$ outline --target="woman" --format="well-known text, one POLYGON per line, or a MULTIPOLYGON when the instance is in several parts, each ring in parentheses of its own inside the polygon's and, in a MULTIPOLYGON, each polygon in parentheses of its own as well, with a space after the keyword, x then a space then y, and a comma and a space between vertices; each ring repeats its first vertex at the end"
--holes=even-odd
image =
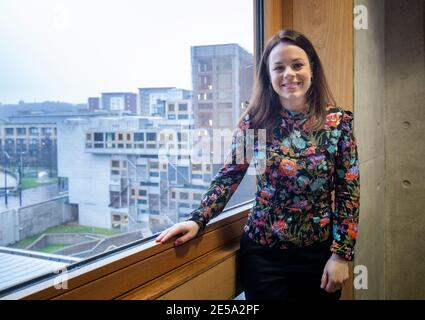
MULTIPOLYGON (((339 299, 342 287, 348 278, 348 261, 352 260, 358 225, 359 193, 359 179, 357 150, 353 132, 353 114, 337 107, 327 84, 320 59, 311 43, 304 35, 292 30, 282 30, 269 41, 263 53, 260 63, 254 91, 249 105, 239 124, 239 129, 246 133, 248 129, 267 129, 266 164, 264 172, 259 172, 257 163, 257 191, 253 208, 248 218, 241 241, 241 271, 246 299, 339 299), (335 196, 335 210, 332 206, 333 191, 335 196)), ((235 134, 233 138, 231 158, 217 174, 203 198, 200 207, 194 211, 188 221, 178 223, 158 236, 156 240, 163 243, 179 234, 174 245, 179 245, 196 236, 199 231, 204 229, 208 221, 221 212, 247 171, 250 159, 246 159, 242 164, 235 162, 239 148, 252 148, 252 154, 260 159, 258 142, 248 143, 235 134)))

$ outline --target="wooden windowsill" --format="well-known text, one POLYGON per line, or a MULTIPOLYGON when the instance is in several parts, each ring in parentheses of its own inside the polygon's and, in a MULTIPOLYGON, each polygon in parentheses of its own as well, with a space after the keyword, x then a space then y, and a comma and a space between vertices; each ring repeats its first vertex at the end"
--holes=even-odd
POLYGON ((155 299, 168 292, 185 282, 216 265, 228 258, 234 257, 239 247, 238 240, 241 236, 248 212, 252 206, 251 202, 232 208, 224 212, 218 217, 212 220, 204 232, 185 244, 175 248, 172 242, 165 244, 159 244, 152 240, 116 253, 68 272, 65 276, 67 277, 67 289, 56 289, 52 278, 15 292, 2 298, 5 299, 35 299, 39 300, 56 299, 155 299), (141 288, 148 289, 140 293, 141 288))

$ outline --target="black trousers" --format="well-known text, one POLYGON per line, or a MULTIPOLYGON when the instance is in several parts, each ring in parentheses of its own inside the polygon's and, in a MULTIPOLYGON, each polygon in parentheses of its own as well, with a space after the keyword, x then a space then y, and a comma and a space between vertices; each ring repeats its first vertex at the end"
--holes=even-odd
POLYGON ((307 247, 283 250, 278 248, 271 248, 255 243, 245 234, 241 237, 240 254, 240 271, 242 283, 246 299, 275 300, 338 300, 341 294, 341 290, 331 293, 326 292, 325 290, 320 288, 322 274, 326 263, 331 255, 330 248, 332 240, 325 241, 325 242, 307 247))

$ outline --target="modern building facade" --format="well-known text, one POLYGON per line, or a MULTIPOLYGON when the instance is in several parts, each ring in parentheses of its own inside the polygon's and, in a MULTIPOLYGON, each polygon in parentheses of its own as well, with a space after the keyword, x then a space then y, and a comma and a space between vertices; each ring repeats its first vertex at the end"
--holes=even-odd
POLYGON ((123 113, 132 114, 137 114, 138 107, 137 104, 137 94, 129 92, 111 92, 107 93, 101 93, 101 109, 118 114, 125 114, 123 113))
POLYGON ((188 100, 192 98, 192 94, 190 90, 187 90, 174 87, 151 87, 147 88, 139 88, 139 101, 140 109, 138 114, 142 116, 156 116, 165 117, 166 102, 172 100, 188 100))
POLYGON ((246 101, 249 100, 252 88, 253 78, 253 56, 239 45, 235 44, 221 44, 217 45, 195 46, 191 48, 191 57, 193 89, 195 126, 199 128, 213 129, 234 128, 239 118, 246 101))

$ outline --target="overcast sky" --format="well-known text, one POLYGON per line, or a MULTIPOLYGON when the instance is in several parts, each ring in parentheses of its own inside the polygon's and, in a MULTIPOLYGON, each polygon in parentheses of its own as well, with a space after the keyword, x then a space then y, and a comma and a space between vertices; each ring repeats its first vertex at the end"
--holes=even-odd
POLYGON ((137 87, 154 86, 174 86, 191 90, 190 47, 194 45, 202 45, 226 43, 236 43, 253 53, 253 18, 252 0, 38 0, 0 0, 0 103, 17 103, 20 99, 29 102, 50 100, 84 104, 89 96, 99 96, 101 92, 116 91, 137 92, 137 87))

